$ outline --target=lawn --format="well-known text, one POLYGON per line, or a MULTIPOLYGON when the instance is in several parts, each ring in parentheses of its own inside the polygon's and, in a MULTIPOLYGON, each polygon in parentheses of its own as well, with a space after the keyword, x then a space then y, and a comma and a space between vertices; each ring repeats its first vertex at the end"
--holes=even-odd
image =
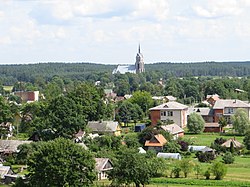
POLYGON ((233 136, 225 135, 221 135, 218 133, 204 133, 200 134, 185 134, 185 139, 190 139, 194 144, 195 145, 200 145, 211 146, 211 143, 217 138, 221 138, 221 137, 225 139, 233 138, 235 137, 237 141, 241 142, 241 143, 243 142, 243 138, 245 137, 241 136, 237 136, 231 135, 233 136))

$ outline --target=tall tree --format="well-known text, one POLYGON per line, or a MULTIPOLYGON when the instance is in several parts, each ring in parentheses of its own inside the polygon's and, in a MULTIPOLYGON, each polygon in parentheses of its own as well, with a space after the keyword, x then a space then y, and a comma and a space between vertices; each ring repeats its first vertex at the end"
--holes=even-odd
POLYGON ((250 125, 250 121, 246 112, 244 109, 237 109, 235 113, 232 117, 232 121, 233 127, 237 133, 242 134, 242 135, 245 134, 248 129, 249 129, 250 125))
POLYGON ((187 123, 187 127, 189 131, 190 132, 195 133, 199 133, 203 132, 204 128, 205 122, 201 115, 196 113, 191 113, 189 116, 187 123))
POLYGON ((91 186, 96 176, 95 171, 95 162, 91 153, 84 149, 80 146, 74 143, 70 140, 60 138, 53 141, 43 143, 41 147, 30 156, 28 162, 28 170, 29 172, 26 176, 29 186, 39 186, 43 187, 50 186, 91 186))

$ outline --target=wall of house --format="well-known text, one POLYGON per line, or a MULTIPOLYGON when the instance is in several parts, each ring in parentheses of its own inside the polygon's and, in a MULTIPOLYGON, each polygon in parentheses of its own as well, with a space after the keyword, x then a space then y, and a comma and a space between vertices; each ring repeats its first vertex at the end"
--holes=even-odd
POLYGON ((222 116, 224 112, 223 113, 223 109, 214 109, 214 122, 218 122, 220 117, 222 116))
POLYGON ((204 132, 220 132, 220 127, 205 127, 204 132))
POLYGON ((156 125, 158 120, 162 119, 161 118, 161 116, 159 115, 161 115, 159 110, 153 110, 151 111, 150 111, 151 125, 156 125))

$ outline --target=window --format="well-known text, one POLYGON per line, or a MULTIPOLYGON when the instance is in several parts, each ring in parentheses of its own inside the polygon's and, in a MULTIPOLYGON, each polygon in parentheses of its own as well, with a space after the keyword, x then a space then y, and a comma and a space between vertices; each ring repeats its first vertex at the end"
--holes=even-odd
POLYGON ((233 108, 228 108, 228 113, 231 114, 234 112, 233 108))
POLYGON ((166 111, 161 111, 161 116, 166 116, 166 111))
POLYGON ((168 116, 173 116, 173 111, 168 111, 168 116))

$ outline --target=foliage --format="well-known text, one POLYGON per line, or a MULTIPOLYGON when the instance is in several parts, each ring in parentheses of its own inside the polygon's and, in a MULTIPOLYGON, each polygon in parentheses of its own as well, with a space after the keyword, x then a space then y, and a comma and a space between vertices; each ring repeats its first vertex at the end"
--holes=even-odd
POLYGON ((187 123, 187 127, 189 132, 195 133, 199 133, 203 132, 205 123, 204 119, 201 117, 202 116, 196 113, 191 113, 189 116, 187 123))
POLYGON ((29 186, 83 186, 90 186, 95 178, 95 172, 94 170, 95 166, 95 162, 92 155, 87 151, 80 146, 76 144, 69 140, 60 138, 55 140, 44 143, 42 145, 39 149, 32 154, 28 160, 28 169, 29 173, 26 177, 28 181, 29 186))
POLYGON ((244 135, 246 132, 248 128, 249 130, 250 125, 250 122, 247 114, 245 110, 243 109, 237 109, 235 113, 232 117, 232 121, 233 127, 235 130, 237 132, 242 135, 244 135))
POLYGON ((205 172, 204 171, 204 175, 206 179, 206 180, 210 179, 211 174, 211 170, 209 166, 205 172))
POLYGON ((212 165, 211 170, 214 175, 216 180, 222 180, 226 174, 227 173, 227 169, 225 165, 226 164, 224 164, 220 162, 214 162, 212 165))
POLYGON ((233 154, 231 152, 227 152, 223 155, 222 159, 225 164, 232 164, 234 161, 235 160, 233 154))
POLYGON ((120 154, 116 155, 118 156, 118 160, 114 164, 113 170, 109 174, 109 179, 112 180, 112 184, 118 186, 122 184, 126 184, 135 183, 137 187, 141 184, 143 185, 149 183, 149 180, 151 176, 151 173, 150 164, 148 164, 149 160, 145 159, 145 155, 128 149, 129 150, 123 150, 120 154))
POLYGON ((248 130, 245 135, 244 140, 243 138, 243 142, 247 150, 250 150, 250 130, 248 130))
POLYGON ((127 134, 124 139, 125 142, 128 148, 137 148, 141 145, 139 143, 138 134, 136 133, 129 133, 131 134, 127 134))
POLYGON ((123 101, 117 109, 116 119, 125 123, 126 124, 128 124, 131 120, 135 122, 135 124, 138 120, 142 120, 143 116, 143 112, 139 105, 131 103, 130 101, 126 100, 127 101, 123 101))
POLYGON ((189 143, 183 140, 178 140, 178 144, 179 144, 181 148, 179 149, 182 151, 188 151, 188 149, 189 143))
POLYGON ((211 143, 211 148, 215 149, 218 153, 222 152, 226 152, 226 147, 221 146, 221 143, 222 145, 225 141, 226 143, 226 139, 222 138, 221 136, 220 138, 216 138, 212 144, 211 143))
POLYGON ((227 126, 227 122, 225 118, 223 116, 219 118, 219 120, 218 124, 219 124, 221 129, 222 129, 227 126))
POLYGON ((215 159, 215 154, 212 152, 198 152, 197 151, 196 156, 200 162, 210 162, 215 159))
POLYGON ((151 108, 153 105, 153 101, 152 96, 149 92, 143 91, 138 91, 134 92, 132 97, 129 100, 133 103, 139 105, 144 113, 146 114, 148 112, 149 108, 151 108))
POLYGON ((173 174, 175 178, 179 178, 180 176, 181 169, 179 165, 177 165, 173 167, 171 171, 171 178, 172 176, 173 174))
POLYGON ((180 153, 181 151, 180 150, 181 146, 176 142, 178 141, 171 140, 173 141, 169 141, 165 146, 164 144, 164 152, 175 153, 180 153))
POLYGON ((190 173, 192 170, 192 168, 194 165, 191 160, 187 159, 182 159, 179 164, 182 172, 184 173, 184 177, 187 178, 189 172, 190 173))

